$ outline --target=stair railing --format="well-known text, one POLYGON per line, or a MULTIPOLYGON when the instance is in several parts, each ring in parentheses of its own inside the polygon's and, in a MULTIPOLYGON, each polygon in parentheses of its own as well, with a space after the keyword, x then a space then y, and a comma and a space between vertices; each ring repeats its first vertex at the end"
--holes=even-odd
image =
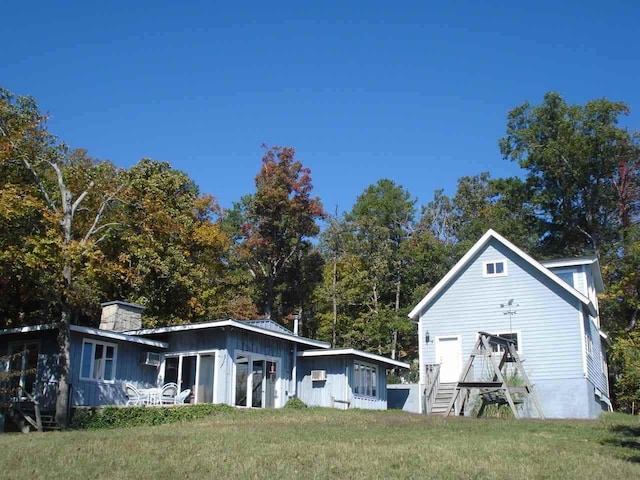
POLYGON ((35 420, 31 418, 27 413, 18 410, 25 420, 31 424, 39 432, 43 432, 42 420, 41 415, 40 406, 38 400, 28 392, 24 389, 20 389, 20 394, 26 397, 29 402, 33 403, 35 416, 35 420))
POLYGON ((425 364, 426 374, 425 381, 426 379, 425 398, 425 413, 429 415, 432 411, 436 396, 439 388, 440 380, 440 364, 425 364))

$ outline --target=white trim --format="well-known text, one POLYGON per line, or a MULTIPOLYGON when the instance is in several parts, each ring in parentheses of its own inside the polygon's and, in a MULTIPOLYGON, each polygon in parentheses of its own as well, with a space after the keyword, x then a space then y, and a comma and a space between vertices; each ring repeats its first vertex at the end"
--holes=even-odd
MULTIPOLYGON (((138 337, 129 334, 76 325, 70 325, 70 330, 75 332, 124 341, 162 348, 168 348, 168 343, 138 337)), ((27 333, 51 330, 57 329, 56 324, 42 324, 32 326, 18 327, 0 330, 0 335, 20 334, 27 333)))
POLYGON ((374 364, 360 360, 354 360, 353 365, 353 384, 352 391, 354 397, 372 400, 378 400, 380 397, 380 386, 378 380, 379 365, 374 364), (361 367, 365 367, 373 369, 375 380, 375 395, 369 395, 355 392, 356 384, 356 364, 361 367))
POLYGON ((297 355, 301 357, 318 357, 327 356, 350 355, 375 361, 389 365, 402 368, 410 368, 410 364, 394 360, 375 354, 365 352, 351 348, 341 348, 339 349, 315 350, 308 350, 300 352, 297 355))
MULTIPOLYGON (((495 332, 486 332, 493 335, 500 336, 505 335, 516 334, 518 347, 517 347, 516 351, 519 357, 523 357, 522 340, 522 333, 520 329, 514 329, 510 331, 507 330, 495 332)), ((479 339, 479 333, 478 336, 479 339)))
POLYGON ((580 309, 580 304, 578 304, 578 314, 580 330, 580 339, 582 356, 583 370, 583 374, 585 378, 588 378, 588 372, 587 353, 585 339, 586 332, 585 327, 584 316, 585 314, 581 307, 580 309))
POLYGON ((116 372, 118 352, 118 344, 105 342, 89 338, 83 338, 81 345, 81 356, 79 378, 82 381, 111 384, 115 383, 116 377, 116 372), (103 349, 102 363, 100 371, 100 378, 94 378, 93 375, 95 364, 95 350, 97 345, 101 345, 103 349), (83 371, 85 348, 86 344, 92 344, 92 353, 89 368, 91 377, 83 377, 83 371), (112 378, 106 380, 104 377, 106 362, 106 354, 108 346, 113 348, 112 367, 112 378))
MULTIPOLYGON (((33 389, 35 390, 38 377, 38 370, 39 358, 42 353, 41 346, 41 339, 39 338, 29 340, 16 340, 8 343, 7 350, 9 357, 11 357, 19 352, 14 349, 18 346, 23 348, 20 349, 21 357, 19 384, 20 388, 25 389, 27 376, 24 371, 27 370, 27 356, 24 354, 27 346, 37 344, 38 352, 36 360, 36 372, 34 375, 34 380, 33 389)), ((11 362, 12 358, 4 363, 6 372, 10 372, 11 362)), ((32 391, 27 393, 33 394, 36 392, 32 391)))
POLYGON ((462 336, 458 334, 453 334, 449 335, 439 335, 434 338, 434 347, 435 363, 440 365, 440 376, 442 372, 442 366, 440 363, 438 355, 438 342, 443 339, 447 339, 456 338, 459 353, 458 362, 459 367, 458 378, 463 368, 463 363, 462 340, 462 336))
POLYGON ((148 335, 181 331, 186 331, 211 328, 232 327, 252 332, 303 344, 323 348, 330 348, 329 343, 289 334, 287 334, 245 324, 241 322, 233 320, 219 320, 221 321, 206 322, 183 325, 135 330, 126 332, 127 335, 136 335, 134 336, 148 335))
POLYGON ((411 311, 408 316, 415 321, 432 299, 434 299, 475 256, 491 239, 494 239, 510 250, 528 263, 545 276, 582 302, 586 306, 587 306, 594 316, 596 315, 595 308, 589 299, 555 275, 551 271, 493 230, 489 229, 476 243, 436 285, 411 311))
POLYGON ((11 328, 0 330, 0 335, 18 334, 23 333, 27 333, 39 331, 51 330, 57 327, 53 324, 40 324, 42 325, 37 325, 11 328))
POLYGON ((276 378, 274 408, 279 408, 284 406, 283 381, 282 374, 283 358, 235 349, 232 359, 232 366, 231 405, 240 408, 258 408, 252 406, 253 402, 253 379, 252 370, 254 361, 261 361, 265 362, 265 369, 263 379, 263 387, 261 393, 261 401, 262 409, 266 408, 266 377, 267 373, 266 368, 266 362, 271 362, 276 364, 276 378), (237 376, 236 367, 236 360, 238 356, 246 356, 248 360, 247 395, 246 405, 236 405, 236 380, 237 376))
POLYGON ((168 343, 159 341, 142 338, 123 333, 110 331, 75 325, 71 325, 69 330, 85 334, 93 335, 112 339, 125 341, 161 348, 168 348, 168 343))
POLYGON ((508 272, 507 259, 503 258, 499 258, 501 259, 483 261, 482 264, 483 273, 483 277, 487 278, 491 278, 504 277, 508 276, 508 272), (503 272, 499 273, 496 273, 495 270, 498 263, 503 263, 503 272), (492 264, 494 265, 494 273, 487 273, 487 265, 492 264))
POLYGON ((423 349, 427 349, 427 344, 425 340, 423 329, 423 322, 421 318, 417 319, 418 327, 418 338, 419 370, 418 388, 419 394, 419 400, 418 413, 423 414, 423 399, 425 384, 424 372, 425 366, 423 349))
POLYGON ((547 268, 567 267, 576 266, 591 266, 591 272, 596 290, 601 294, 604 290, 604 286, 599 259, 595 256, 586 256, 588 257, 559 259, 555 259, 539 262, 547 268))

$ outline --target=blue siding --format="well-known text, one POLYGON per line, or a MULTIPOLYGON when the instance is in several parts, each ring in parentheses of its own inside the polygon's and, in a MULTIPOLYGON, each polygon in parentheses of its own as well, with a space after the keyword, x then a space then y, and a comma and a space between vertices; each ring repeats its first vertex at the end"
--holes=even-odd
POLYGON ((476 341, 478 331, 499 332, 508 332, 510 328, 509 317, 500 306, 510 299, 514 299, 516 314, 512 316, 512 329, 521 333, 521 356, 526 359, 525 369, 534 384, 549 380, 584 379, 584 373, 580 324, 582 320, 582 305, 578 300, 539 272, 496 240, 491 240, 423 312, 420 319, 423 333, 428 331, 432 341, 426 345, 423 337, 419 339, 423 363, 436 363, 434 337, 449 335, 462 335, 462 351, 461 366, 465 364, 476 341), (508 276, 487 278, 483 276, 483 262, 506 259, 508 276))
POLYGON ((403 410, 408 412, 417 413, 420 411, 420 404, 421 398, 419 384, 394 384, 392 385, 387 385, 388 408, 403 410))
POLYGON ((595 324, 594 320, 585 312, 584 318, 585 328, 585 332, 587 336, 591 341, 592 345, 592 352, 590 356, 588 353, 586 357, 587 363, 588 378, 591 383, 608 397, 609 396, 608 387, 608 383, 602 367, 601 355, 603 352, 602 344, 598 329, 595 324))
POLYGON ((235 400, 235 383, 233 363, 237 352, 247 352, 278 359, 278 375, 276 407, 284 406, 289 397, 293 387, 291 378, 293 349, 292 344, 288 341, 240 330, 232 330, 227 334, 225 351, 220 354, 225 358, 220 362, 224 362, 221 368, 225 370, 218 377, 224 377, 218 385, 220 389, 220 396, 217 397, 219 402, 233 405, 235 400))
MULTIPOLYGON (((333 407, 341 409, 352 408, 377 409, 387 409, 386 371, 384 365, 378 365, 377 388, 377 399, 353 394, 354 358, 350 356, 336 356, 334 357, 315 357, 299 358, 298 365, 298 397, 309 406, 333 407), (328 379, 324 382, 311 382, 311 370, 326 370, 328 379), (332 399, 350 402, 349 407, 343 402, 332 402, 332 399)), ((368 361, 367 363, 376 363, 368 361)))
POLYGON ((72 332, 71 341, 71 358, 72 372, 71 376, 72 392, 72 406, 94 406, 126 404, 127 398, 124 387, 126 383, 131 383, 143 388, 156 387, 159 368, 139 365, 142 353, 146 351, 154 351, 152 347, 129 342, 122 342, 72 332), (84 338, 104 342, 117 344, 117 358, 114 382, 104 382, 85 380, 80 380, 80 373, 82 342, 84 338))

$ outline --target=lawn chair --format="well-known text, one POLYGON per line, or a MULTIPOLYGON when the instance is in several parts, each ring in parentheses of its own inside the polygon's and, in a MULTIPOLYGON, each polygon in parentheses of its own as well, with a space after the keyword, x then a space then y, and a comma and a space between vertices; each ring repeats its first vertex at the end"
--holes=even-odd
POLYGON ((160 401, 161 405, 166 405, 175 404, 175 398, 178 391, 178 387, 176 383, 166 383, 162 388, 161 392, 160 401))
POLYGON ((133 405, 137 406, 138 405, 142 405, 146 404, 148 399, 147 395, 137 389, 133 384, 127 383, 125 386, 126 394, 128 398, 126 405, 129 406, 133 405))
POLYGON ((191 394, 191 390, 190 389, 186 389, 181 392, 174 397, 174 403, 177 404, 184 404, 187 398, 191 394))

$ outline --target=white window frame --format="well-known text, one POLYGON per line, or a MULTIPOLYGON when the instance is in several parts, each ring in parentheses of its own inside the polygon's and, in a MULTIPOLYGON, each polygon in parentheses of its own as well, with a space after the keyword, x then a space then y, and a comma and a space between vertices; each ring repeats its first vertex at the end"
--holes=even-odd
MULTIPOLYGON (((501 331, 496 333, 492 333, 492 335, 500 336, 507 335, 516 335, 517 341, 517 346, 516 351, 519 357, 521 357, 523 352, 522 345, 522 337, 521 330, 512 330, 510 331, 501 331)), ((498 351, 499 352, 492 351, 492 353, 498 355, 502 355, 502 352, 498 351)), ((500 346, 497 347, 500 348, 500 346)))
POLYGON ((482 263, 483 273, 483 277, 487 278, 502 277, 507 276, 508 274, 507 260, 503 258, 504 259, 499 259, 488 261, 483 261, 482 263), (499 273, 495 273, 496 269, 496 264, 501 263, 503 264, 503 272, 499 273), (494 273, 487 273, 487 266, 491 264, 495 265, 494 266, 494 273))
MULTIPOLYGON (((380 392, 380 386, 378 380, 378 366, 374 364, 358 360, 354 360, 353 389, 353 395, 356 397, 375 399, 379 398, 380 392), (357 364, 360 368, 364 367, 365 369, 370 368, 373 373, 373 378, 375 378, 375 394, 362 393, 359 385, 358 384, 358 380, 356 373, 356 366, 357 364), (358 388, 358 393, 356 393, 356 388, 358 388)), ((373 389, 373 383, 371 386, 371 392, 373 389)))
MULTIPOLYGON (((283 379, 281 374, 282 362, 282 358, 271 356, 240 350, 234 350, 233 361, 231 389, 232 395, 232 405, 238 408, 259 408, 252 406, 253 402, 253 375, 248 375, 247 394, 247 405, 236 405, 236 361, 239 356, 243 356, 248 357, 250 372, 254 361, 262 361, 276 363, 276 378, 275 392, 276 398, 274 404, 274 408, 280 408, 284 406, 284 395, 280 394, 283 392, 283 379)), ((261 401, 263 406, 258 409, 265 409, 266 397, 266 391, 264 386, 261 393, 261 401)))
POLYGON ((160 366, 159 364, 158 384, 164 384, 165 376, 166 358, 178 358, 177 384, 179 389, 182 382, 182 366, 184 357, 196 357, 195 384, 194 388, 191 394, 194 400, 194 404, 198 404, 199 382, 201 356, 214 356, 214 362, 213 397, 213 404, 218 403, 218 395, 217 382, 219 363, 219 349, 206 349, 208 350, 185 351, 173 352, 164 354, 160 366))
POLYGON ((593 341, 589 333, 585 332, 585 347, 588 357, 592 358, 593 356, 593 341))
MULTIPOLYGON (((23 354, 21 356, 20 372, 26 371, 27 357, 25 354, 27 345, 37 345, 39 357, 41 353, 41 340, 39 339, 32 340, 10 342, 8 346, 8 352, 9 356, 19 353, 23 354)), ((19 385, 21 389, 25 389, 26 379, 26 375, 22 372, 19 379, 19 385)), ((37 360, 36 372, 34 376, 34 391, 38 380, 38 369, 39 359, 37 360)), ((4 366, 5 372, 10 372, 11 362, 7 361, 4 366)), ((34 392, 28 392, 33 394, 34 392)))
POLYGON ((118 349, 118 345, 114 343, 110 343, 92 339, 85 338, 82 342, 81 353, 81 357, 79 377, 81 381, 88 381, 92 382, 114 384, 116 377, 116 373, 118 349), (102 362, 100 374, 101 378, 85 377, 82 374, 82 367, 84 364, 85 344, 92 344, 90 368, 89 370, 91 375, 93 374, 95 365, 95 349, 97 344, 103 346, 103 360, 106 360, 106 356, 107 347, 113 347, 113 351, 114 351, 112 360, 113 364, 112 369, 112 379, 104 379, 104 372, 106 364, 106 361, 102 362))

